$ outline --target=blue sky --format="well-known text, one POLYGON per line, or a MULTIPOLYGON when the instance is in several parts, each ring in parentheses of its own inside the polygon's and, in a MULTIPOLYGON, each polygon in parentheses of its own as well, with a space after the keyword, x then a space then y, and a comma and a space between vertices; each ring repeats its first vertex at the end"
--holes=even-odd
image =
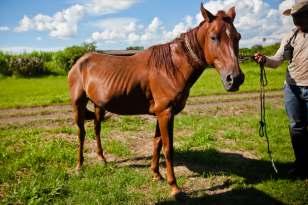
MULTIPOLYGON (((0 10, 0 50, 18 52, 36 50, 57 50, 71 45, 95 41, 99 49, 124 49, 129 46, 142 46, 147 47, 154 44, 170 41, 181 33, 197 25, 202 19, 199 12, 200 0, 179 1, 172 0, 63 0, 2 0, 0 10)), ((235 25, 241 33, 243 38, 240 43, 241 47, 248 47, 257 44, 261 44, 264 37, 267 39, 266 44, 278 42, 283 34, 289 31, 293 27, 290 19, 281 15, 282 11, 292 5, 293 0, 240 0, 210 0, 205 2, 205 7, 215 14, 217 10, 226 9, 236 5, 237 14, 235 25)))

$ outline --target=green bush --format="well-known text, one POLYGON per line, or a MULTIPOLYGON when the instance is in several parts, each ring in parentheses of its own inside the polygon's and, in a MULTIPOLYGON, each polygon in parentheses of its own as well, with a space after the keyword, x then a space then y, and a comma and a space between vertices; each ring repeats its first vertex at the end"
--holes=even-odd
POLYGON ((259 52, 267 56, 271 56, 275 54, 278 49, 280 45, 279 43, 275 43, 275 44, 267 46, 257 45, 255 45, 250 48, 241 48, 240 51, 240 57, 245 57, 252 56, 257 52, 259 52))
POLYGON ((28 54, 23 54, 30 57, 36 57, 41 59, 45 62, 52 61, 53 59, 53 52, 38 51, 34 51, 28 54))
POLYGON ((278 43, 275 44, 267 46, 262 49, 262 53, 268 56, 271 56, 275 54, 279 48, 280 44, 278 43))
POLYGON ((0 53, 0 74, 8 76, 12 75, 12 73, 9 68, 8 59, 9 61, 9 56, 1 52, 0 53))
POLYGON ((62 51, 52 52, 48 52, 34 51, 30 53, 18 54, 7 54, 0 51, 0 74, 5 76, 9 76, 14 75, 28 77, 48 74, 59 75, 63 75, 67 73, 78 58, 88 52, 95 51, 95 44, 91 43, 92 44, 83 44, 78 46, 74 46, 66 48, 62 51))
POLYGON ((144 50, 144 47, 142 46, 130 46, 125 49, 127 50, 144 50))
POLYGON ((68 72, 76 61, 79 58, 83 55, 88 52, 95 51, 96 47, 95 48, 95 44, 91 43, 92 44, 84 44, 80 46, 74 46, 65 48, 63 51, 59 51, 55 53, 55 60, 58 66, 66 72, 68 72))
POLYGON ((64 75, 67 73, 62 69, 60 68, 55 60, 50 60, 52 61, 44 61, 44 67, 47 71, 49 73, 53 75, 64 75))
POLYGON ((48 74, 48 71, 44 68, 44 64, 43 59, 42 59, 38 57, 32 57, 28 55, 17 55, 15 56, 11 56, 9 59, 8 63, 10 72, 12 72, 13 75, 27 77, 39 76, 40 75, 48 74))

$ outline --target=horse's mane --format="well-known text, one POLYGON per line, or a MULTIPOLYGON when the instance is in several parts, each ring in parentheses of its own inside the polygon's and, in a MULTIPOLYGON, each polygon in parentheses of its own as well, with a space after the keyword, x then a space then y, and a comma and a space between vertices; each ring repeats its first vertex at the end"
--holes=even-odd
POLYGON ((163 69, 165 70, 167 74, 172 74, 176 71, 177 67, 176 66, 173 62, 171 53, 171 49, 170 45, 173 43, 179 43, 180 45, 183 49, 185 54, 189 61, 189 64, 193 66, 193 65, 197 64, 193 58, 190 53, 191 52, 187 46, 185 42, 185 35, 191 47, 191 48, 202 62, 205 62, 203 55, 203 51, 197 40, 197 32, 202 23, 200 25, 184 33, 183 33, 177 38, 170 42, 163 44, 155 45, 149 48, 151 52, 151 54, 148 63, 151 67, 156 69, 159 70, 163 69))

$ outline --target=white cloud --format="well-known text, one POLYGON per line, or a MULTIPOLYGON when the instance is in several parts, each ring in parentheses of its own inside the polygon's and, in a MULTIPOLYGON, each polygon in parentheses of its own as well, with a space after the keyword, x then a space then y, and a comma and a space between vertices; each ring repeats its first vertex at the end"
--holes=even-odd
POLYGON ((175 38, 180 34, 188 30, 197 24, 197 20, 190 16, 186 16, 183 21, 174 26, 174 28, 170 31, 166 30, 162 21, 158 17, 154 17, 148 25, 146 26, 138 23, 137 19, 130 18, 126 18, 106 19, 95 24, 98 28, 102 30, 101 32, 93 32, 90 39, 87 40, 87 42, 96 42, 100 45, 104 44, 103 48, 107 44, 112 47, 110 44, 133 45, 139 45, 147 47, 154 44, 167 42, 175 38))
POLYGON ((73 36, 77 31, 78 24, 85 14, 85 8, 81 5, 76 4, 62 11, 58 12, 51 17, 43 14, 38 14, 31 19, 27 16, 24 16, 17 27, 15 29, 16 32, 24 32, 33 29, 39 31, 48 31, 50 36, 58 38, 65 38, 73 36))
POLYGON ((93 0, 88 4, 86 4, 87 12, 91 14, 103 15, 106 14, 114 13, 121 10, 124 10, 130 7, 138 2, 138 0, 93 0))
POLYGON ((128 40, 129 44, 133 44, 139 41, 140 41, 140 35, 137 34, 133 32, 134 33, 130 33, 128 36, 128 40))
POLYGON ((151 23, 150 23, 148 27, 148 31, 153 33, 157 31, 162 24, 162 23, 159 19, 158 17, 154 17, 154 18, 151 23))
POLYGON ((161 34, 164 30, 162 23, 158 17, 154 17, 147 27, 143 25, 138 23, 137 19, 131 18, 112 18, 103 20, 96 23, 95 24, 98 28, 102 30, 101 32, 93 32, 90 39, 86 40, 88 42, 94 41, 100 44, 124 42, 130 45, 137 43, 139 44, 141 43, 146 45, 157 42, 161 39, 161 34))
MULTIPOLYGON (((139 0, 93 0, 86 4, 76 4, 68 8, 58 12, 51 16, 40 14, 38 14, 31 18, 25 15, 22 20, 20 20, 19 24, 15 29, 16 32, 23 32, 31 30, 43 31, 47 31, 51 37, 60 38, 66 38, 74 36, 78 30, 78 25, 81 20, 87 15, 102 15, 116 12, 120 10, 126 9, 135 4, 139 0)), ((131 28, 132 31, 135 28, 131 28)), ((132 27, 133 25, 129 25, 132 27)))
POLYGON ((171 40, 177 37, 182 33, 188 31, 190 29, 191 29, 196 26, 199 22, 198 18, 196 17, 195 21, 192 16, 186 16, 183 22, 180 22, 174 26, 174 28, 170 31, 165 31, 163 37, 164 40, 166 41, 171 40))
POLYGON ((22 32, 30 30, 33 26, 32 27, 32 22, 30 18, 26 16, 24 16, 22 20, 19 22, 19 26, 15 28, 15 31, 20 32, 22 32))
POLYGON ((131 32, 136 30, 138 26, 137 23, 138 20, 134 18, 108 18, 97 22, 93 24, 98 28, 102 30, 109 30, 118 31, 120 32, 124 30, 126 32, 131 32))
POLYGON ((106 19, 95 23, 95 26, 104 31, 100 32, 96 32, 92 33, 91 38, 86 41, 90 42, 88 41, 94 41, 98 42, 103 41, 114 42, 119 41, 124 39, 128 39, 128 41, 133 42, 137 41, 140 37, 135 32, 141 28, 142 28, 142 26, 137 24, 137 19, 131 18, 109 18, 111 19, 106 19))
POLYGON ((10 28, 6 26, 0 26, 0 32, 3 31, 10 31, 10 28))

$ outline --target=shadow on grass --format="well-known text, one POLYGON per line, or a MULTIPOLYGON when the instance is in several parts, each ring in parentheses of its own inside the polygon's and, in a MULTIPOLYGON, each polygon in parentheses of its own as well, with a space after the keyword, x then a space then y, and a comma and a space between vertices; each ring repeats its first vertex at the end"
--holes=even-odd
POLYGON ((287 163, 277 162, 275 163, 278 169, 278 174, 275 173, 273 169, 270 161, 264 160, 246 158, 240 154, 220 152, 214 149, 210 149, 202 151, 194 150, 177 151, 175 154, 175 164, 186 166, 190 170, 201 175, 207 175, 210 173, 216 175, 236 175, 244 178, 246 183, 250 184, 254 184, 271 179, 288 179, 287 170, 291 167, 292 163, 287 163))
MULTIPOLYGON (((245 189, 234 189, 228 192, 211 195, 210 195, 199 197, 193 198, 195 197, 190 197, 184 202, 182 204, 194 205, 221 205, 219 204, 225 205, 229 204, 244 205, 278 205, 283 204, 283 203, 260 191, 256 189, 252 188, 247 188, 245 189)), ((159 205, 166 205, 181 204, 181 203, 178 202, 174 200, 168 200, 170 201, 159 202, 155 204, 159 205)))
MULTIPOLYGON (((247 185, 251 185, 263 182, 263 181, 281 179, 288 179, 287 170, 291 167, 291 163, 275 162, 280 173, 276 174, 273 169, 270 161, 264 160, 246 158, 240 154, 220 152, 214 149, 207 150, 176 150, 175 155, 175 159, 174 166, 184 166, 196 174, 205 177, 214 175, 219 176, 221 175, 226 176, 237 175, 235 176, 243 177, 244 181, 247 185)), ((263 204, 265 205, 270 204, 283 204, 283 203, 271 197, 265 193, 250 187, 248 188, 238 188, 222 193, 197 197, 198 192, 203 192, 208 190, 193 190, 185 204, 251 204, 255 205, 263 204)), ((127 166, 136 168, 145 167, 149 167, 149 161, 151 157, 147 156, 148 157, 141 157, 128 159, 129 163, 124 166, 127 166)), ((157 204, 177 204, 178 202, 170 200, 170 201, 160 202, 157 204)), ((215 190, 220 188, 211 187, 210 190, 215 190)), ((165 163, 161 162, 159 166, 165 166, 165 163)), ((227 188, 232 185, 228 183, 227 187, 222 187, 222 188, 227 188)))
MULTIPOLYGON (((272 179, 290 179, 286 172, 292 167, 292 163, 275 162, 277 168, 279 173, 277 174, 275 173, 269 160, 250 159, 243 156, 241 154, 233 153, 220 152, 214 149, 209 149, 207 150, 176 150, 174 155, 175 157, 174 166, 184 166, 196 174, 204 176, 213 175, 219 176, 222 175, 226 176, 230 175, 234 175, 239 176, 244 178, 244 182, 248 184, 255 184, 264 181, 272 179)), ((114 161, 119 166, 128 166, 134 168, 146 168, 150 166, 151 156, 145 156, 143 157, 129 158, 122 160, 114 161)), ((161 155, 160 166, 165 166, 164 159, 161 155)))

